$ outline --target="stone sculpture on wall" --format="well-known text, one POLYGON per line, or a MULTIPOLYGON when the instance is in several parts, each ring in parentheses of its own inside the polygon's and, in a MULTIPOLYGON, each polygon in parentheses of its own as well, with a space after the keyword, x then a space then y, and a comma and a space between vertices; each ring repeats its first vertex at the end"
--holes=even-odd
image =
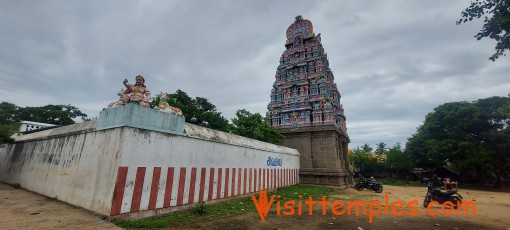
POLYGON ((124 92, 123 99, 124 103, 136 103, 143 107, 149 108, 148 100, 151 98, 150 93, 150 92, 145 85, 145 81, 143 77, 139 75, 135 77, 135 84, 133 85, 129 84, 127 79, 124 80, 123 83, 127 89, 124 92))
POLYGON ((161 93, 156 96, 160 99, 158 106, 154 108, 160 111, 165 112, 166 112, 180 116, 184 115, 183 114, 181 110, 179 108, 175 107, 169 105, 167 101, 168 95, 167 93, 159 92, 161 93))

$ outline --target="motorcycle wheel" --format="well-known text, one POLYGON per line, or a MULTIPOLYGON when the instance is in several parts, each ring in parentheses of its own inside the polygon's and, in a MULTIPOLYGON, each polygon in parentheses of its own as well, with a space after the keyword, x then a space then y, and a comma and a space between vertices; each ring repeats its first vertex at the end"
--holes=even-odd
POLYGON ((427 208, 429 204, 431 201, 431 197, 428 193, 425 197, 424 201, 423 202, 423 207, 426 208, 427 208))
POLYGON ((377 193, 381 193, 383 190, 383 186, 381 185, 377 185, 374 187, 374 191, 377 193))
POLYGON ((362 184, 356 184, 355 187, 355 189, 359 190, 357 191, 362 191, 364 188, 362 184))
POLYGON ((463 201, 458 197, 451 197, 451 200, 450 200, 453 204, 453 208, 456 209, 458 208, 458 202, 460 203, 463 201))

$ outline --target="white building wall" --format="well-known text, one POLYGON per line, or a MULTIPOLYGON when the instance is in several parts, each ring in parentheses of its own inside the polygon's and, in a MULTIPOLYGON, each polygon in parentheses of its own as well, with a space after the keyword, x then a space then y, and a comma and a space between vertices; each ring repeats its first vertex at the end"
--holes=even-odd
POLYGON ((258 141, 187 124, 186 129, 187 136, 183 136, 126 127, 95 131, 90 128, 94 126, 93 122, 62 127, 31 134, 20 136, 15 144, 10 145, 5 149, 0 149, 0 181, 12 184, 18 183, 24 188, 107 216, 126 215, 140 213, 136 218, 145 217, 183 208, 188 204, 204 201, 209 202, 216 200, 294 184, 298 184, 299 156, 297 150, 258 141), (268 164, 268 157, 279 159, 282 163, 274 166, 268 164))

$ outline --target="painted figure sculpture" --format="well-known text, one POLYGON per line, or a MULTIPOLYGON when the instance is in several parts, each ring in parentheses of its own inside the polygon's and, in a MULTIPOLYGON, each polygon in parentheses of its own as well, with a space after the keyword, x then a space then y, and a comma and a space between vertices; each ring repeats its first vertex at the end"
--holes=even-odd
POLYGON ((124 101, 123 99, 124 93, 126 90, 126 88, 122 88, 117 94, 120 98, 116 101, 112 102, 108 105, 106 109, 114 108, 119 106, 124 105, 124 101))
POLYGON ((167 101, 167 93, 160 92, 157 96, 160 100, 158 105, 155 109, 160 110, 158 111, 166 112, 180 116, 182 116, 183 115, 181 110, 179 108, 170 106, 167 101))
POLYGON ((141 106, 144 107, 149 108, 148 100, 150 99, 150 92, 146 87, 144 84, 145 82, 144 78, 140 75, 139 75, 135 77, 135 84, 133 85, 129 84, 127 79, 124 80, 123 83, 127 89, 124 92, 123 99, 124 103, 137 103, 141 106))

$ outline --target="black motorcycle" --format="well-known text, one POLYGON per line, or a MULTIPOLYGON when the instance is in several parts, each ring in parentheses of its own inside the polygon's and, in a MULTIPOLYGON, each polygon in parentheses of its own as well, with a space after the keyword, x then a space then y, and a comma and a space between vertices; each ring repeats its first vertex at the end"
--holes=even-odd
POLYGON ((358 190, 359 191, 361 191, 366 188, 366 189, 370 189, 376 192, 376 193, 380 193, 384 190, 383 189, 382 183, 376 180, 372 177, 368 178, 366 178, 361 175, 357 183, 355 184, 354 188, 358 190))
POLYGON ((434 184, 433 182, 427 179, 424 179, 424 182, 427 186, 427 193, 424 199, 423 206, 423 207, 427 208, 431 201, 435 201, 439 203, 440 204, 442 204, 448 201, 452 202, 454 210, 455 208, 456 210, 458 206, 458 202, 462 202, 463 197, 454 190, 451 190, 443 192, 439 186, 434 184))

